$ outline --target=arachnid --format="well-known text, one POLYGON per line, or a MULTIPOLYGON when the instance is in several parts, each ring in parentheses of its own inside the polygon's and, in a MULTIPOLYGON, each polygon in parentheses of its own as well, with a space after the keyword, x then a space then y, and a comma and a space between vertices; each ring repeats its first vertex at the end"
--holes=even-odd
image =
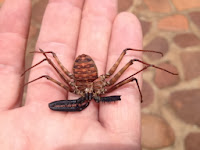
POLYGON ((127 51, 136 51, 151 52, 158 53, 162 55, 162 53, 154 51, 148 50, 142 50, 127 48, 121 54, 115 63, 107 73, 102 75, 98 76, 98 71, 94 61, 91 57, 85 54, 79 55, 75 60, 73 68, 73 74, 68 71, 62 64, 59 60, 55 53, 51 51, 44 52, 41 48, 39 52, 38 50, 32 53, 40 53, 44 55, 46 59, 44 59, 28 69, 21 75, 23 75, 29 70, 45 61, 47 61, 55 70, 59 75, 64 82, 65 83, 61 83, 49 76, 45 75, 39 77, 25 84, 26 85, 42 78, 45 78, 51 81, 60 86, 66 90, 75 94, 80 95, 80 98, 73 100, 64 100, 56 101, 49 103, 49 108, 56 111, 80 111, 86 108, 89 104, 93 98, 97 103, 102 102, 109 102, 121 100, 119 95, 113 96, 101 97, 105 94, 111 92, 119 87, 123 86, 123 85, 133 81, 136 83, 141 97, 141 103, 142 101, 142 94, 137 80, 134 76, 149 67, 153 67, 165 71, 174 75, 178 75, 167 70, 145 62, 141 60, 137 59, 133 59, 129 61, 126 65, 109 80, 107 79, 112 75, 113 75, 120 63, 127 51), (121 81, 117 83, 115 83, 128 67, 132 65, 135 61, 139 62, 145 65, 142 69, 138 71, 121 81), (56 62, 59 66, 58 69, 52 60, 48 58, 47 54, 52 54, 56 62))

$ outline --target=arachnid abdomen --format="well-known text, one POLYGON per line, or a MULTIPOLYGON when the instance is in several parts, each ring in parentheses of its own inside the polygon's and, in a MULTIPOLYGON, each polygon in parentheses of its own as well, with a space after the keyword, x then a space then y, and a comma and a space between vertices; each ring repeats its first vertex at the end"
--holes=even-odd
POLYGON ((81 55, 79 55, 76 59, 74 63, 73 70, 74 76, 76 81, 91 82, 92 82, 99 77, 98 76, 97 68, 94 62, 90 56, 83 54, 81 55))

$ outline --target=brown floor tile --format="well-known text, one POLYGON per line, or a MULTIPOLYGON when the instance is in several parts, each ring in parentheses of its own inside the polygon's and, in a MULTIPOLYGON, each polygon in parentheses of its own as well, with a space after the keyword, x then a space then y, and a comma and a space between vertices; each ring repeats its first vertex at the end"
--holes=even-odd
POLYGON ((189 13, 190 16, 192 21, 196 24, 199 29, 200 29, 200 11, 197 11, 189 13))
POLYGON ((172 129, 166 121, 162 118, 155 115, 143 114, 142 117, 142 143, 143 147, 151 149, 154 149, 163 148, 173 144, 175 139, 174 133, 172 129))
POLYGON ((185 10, 189 9, 196 8, 200 7, 200 3, 199 0, 172 0, 172 1, 177 9, 180 10, 185 10))
POLYGON ((200 45, 200 40, 195 34, 191 33, 182 33, 184 34, 179 34, 174 37, 174 42, 179 46, 182 48, 186 48, 187 47, 200 45))
MULTIPOLYGON (((179 81, 180 80, 178 75, 173 75, 164 71, 157 69, 156 70, 154 80, 155 84, 160 88, 164 88, 177 84, 179 81)), ((169 71, 174 73, 178 73, 178 72, 175 66, 171 64, 167 63, 163 63, 159 65, 157 65, 161 68, 163 68, 169 71)))
POLYGON ((185 146, 186 150, 199 150, 200 146, 200 133, 199 132, 195 133, 193 133, 195 132, 191 133, 186 137, 185 142, 185 146))
POLYGON ((142 107, 145 107, 149 105, 153 102, 154 98, 154 92, 152 87, 147 81, 143 81, 142 93, 143 99, 142 107))
POLYGON ((190 90, 183 90, 172 93, 170 99, 170 103, 172 107, 177 115, 179 117, 186 122, 191 124, 195 124, 199 126, 200 126, 200 108, 199 110, 200 103, 199 99, 200 97, 200 89, 192 89, 190 90))
POLYGON ((181 60, 183 68, 184 76, 184 77, 186 80, 190 80, 200 76, 200 66, 199 68, 200 62, 200 52, 185 52, 181 54, 181 60))
POLYGON ((125 11, 132 6, 133 2, 133 0, 118 0, 118 11, 120 12, 125 11))
POLYGON ((171 31, 181 31, 188 30, 188 23, 187 18, 183 15, 177 15, 179 14, 176 15, 168 16, 160 20, 159 20, 158 24, 158 28, 161 29, 171 31))
POLYGON ((143 20, 140 19, 141 24, 143 33, 143 37, 144 36, 148 33, 150 29, 152 24, 151 23, 151 22, 143 20))
POLYGON ((167 0, 144 0, 144 2, 148 7, 150 10, 150 11, 154 12, 167 13, 171 11, 171 7, 169 1, 167 0))
MULTIPOLYGON (((144 49, 151 50, 153 50, 163 53, 164 56, 168 51, 169 47, 168 41, 164 38, 159 36, 156 37, 145 46, 144 49)), ((145 53, 146 56, 152 60, 161 59, 162 59, 161 55, 153 53, 145 53)))

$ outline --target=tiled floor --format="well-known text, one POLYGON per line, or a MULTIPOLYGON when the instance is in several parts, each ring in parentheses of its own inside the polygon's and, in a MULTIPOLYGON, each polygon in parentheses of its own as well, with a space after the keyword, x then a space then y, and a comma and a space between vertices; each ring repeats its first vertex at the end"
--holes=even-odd
POLYGON ((134 0, 136 1, 128 0, 121 0, 121 3, 129 3, 129 5, 122 4, 125 7, 120 9, 127 10, 136 14, 141 21, 144 33, 144 49, 151 49, 158 50, 164 53, 164 57, 162 58, 150 55, 145 55, 145 60, 149 62, 160 66, 174 72, 178 72, 179 76, 173 76, 164 72, 157 70, 146 71, 144 74, 144 89, 143 89, 146 101, 142 111, 143 115, 142 120, 143 125, 142 140, 143 149, 155 149, 159 148, 165 150, 198 150, 200 145, 200 108, 200 66, 200 1, 196 0, 186 1, 188 0, 134 0), (153 94, 149 94, 149 92, 153 92, 153 94))
MULTIPOLYGON (((134 13, 140 20, 142 25, 144 37, 144 49, 148 49, 160 51, 164 54, 164 57, 159 57, 156 55, 145 54, 144 60, 174 72, 179 72, 178 77, 159 70, 153 69, 144 72, 144 81, 143 90, 144 102, 142 105, 142 145, 144 150, 152 149, 173 150, 199 150, 200 144, 200 76, 200 23, 200 0, 119 0, 119 12, 124 11, 128 11, 134 13)), ((47 3, 47 0, 32 0, 33 8, 31 27, 27 49, 33 50, 39 31, 40 24, 45 7, 47 3)), ((27 66, 31 66, 31 55, 27 55, 27 66)), ((1 4, 3 0, 0 0, 1 4)))

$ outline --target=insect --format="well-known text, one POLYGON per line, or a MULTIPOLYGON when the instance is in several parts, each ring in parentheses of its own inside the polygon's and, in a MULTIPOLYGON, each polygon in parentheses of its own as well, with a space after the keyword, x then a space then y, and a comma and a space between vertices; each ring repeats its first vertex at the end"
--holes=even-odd
POLYGON ((117 60, 108 72, 105 74, 98 76, 98 71, 94 61, 91 57, 85 54, 79 55, 75 60, 73 67, 73 73, 70 73, 62 64, 55 53, 52 51, 46 51, 46 52, 40 49, 31 53, 39 53, 43 54, 45 58, 41 61, 26 70, 22 75, 23 75, 28 71, 33 68, 45 61, 49 63, 59 75, 64 82, 62 83, 58 81, 47 75, 43 75, 25 84, 26 85, 40 79, 45 78, 50 81, 58 85, 68 91, 80 96, 80 98, 73 100, 62 100, 56 101, 49 103, 49 108, 56 111, 80 111, 86 108, 89 104, 93 98, 97 103, 102 102, 112 102, 121 100, 120 95, 102 97, 103 94, 109 93, 118 88, 130 82, 135 81, 141 98, 142 103, 142 94, 137 80, 134 76, 137 74, 150 67, 153 67, 164 71, 174 75, 178 75, 165 69, 145 62, 139 59, 132 59, 118 72, 112 78, 108 80, 108 78, 112 76, 116 70, 127 51, 137 51, 150 52, 157 53, 163 55, 163 53, 150 50, 143 50, 128 48, 124 49, 117 60), (142 69, 138 71, 121 81, 116 83, 120 76, 126 71, 129 66, 131 66, 134 62, 138 62, 146 65, 142 69), (51 54, 55 60, 59 67, 57 67, 53 61, 46 54, 51 54))

